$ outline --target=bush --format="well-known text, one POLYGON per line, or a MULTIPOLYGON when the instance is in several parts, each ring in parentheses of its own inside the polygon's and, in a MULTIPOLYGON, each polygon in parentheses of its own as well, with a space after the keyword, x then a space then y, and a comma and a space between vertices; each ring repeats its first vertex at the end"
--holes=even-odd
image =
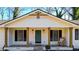
POLYGON ((48 45, 45 46, 46 49, 50 49, 50 46, 48 45))

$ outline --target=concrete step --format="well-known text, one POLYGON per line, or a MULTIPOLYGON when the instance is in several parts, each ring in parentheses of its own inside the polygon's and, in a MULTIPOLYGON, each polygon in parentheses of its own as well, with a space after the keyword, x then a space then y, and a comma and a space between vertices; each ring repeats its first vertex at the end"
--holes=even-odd
POLYGON ((34 47, 34 51, 40 51, 44 50, 43 47, 39 46, 41 47, 34 47))

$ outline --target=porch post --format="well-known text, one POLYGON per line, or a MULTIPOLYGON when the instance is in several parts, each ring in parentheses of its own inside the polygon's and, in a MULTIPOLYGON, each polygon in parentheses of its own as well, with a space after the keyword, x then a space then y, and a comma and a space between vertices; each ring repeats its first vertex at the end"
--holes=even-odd
POLYGON ((29 28, 27 28, 27 41, 26 39, 27 43, 27 48, 29 45, 29 28))
POLYGON ((48 45, 50 45, 50 28, 48 28, 48 45))
POLYGON ((7 36, 8 36, 7 32, 8 28, 5 28, 5 45, 3 46, 8 47, 8 41, 7 36))
POLYGON ((72 29, 74 28, 69 28, 70 35, 69 46, 70 47, 72 47, 72 31, 73 33, 72 29))

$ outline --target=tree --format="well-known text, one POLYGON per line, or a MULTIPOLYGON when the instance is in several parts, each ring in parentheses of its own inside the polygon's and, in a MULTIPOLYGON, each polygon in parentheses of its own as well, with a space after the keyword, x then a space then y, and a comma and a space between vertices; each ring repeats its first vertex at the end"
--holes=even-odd
POLYGON ((72 13, 67 10, 66 10, 72 18, 74 20, 78 20, 79 18, 79 7, 71 7, 72 11, 72 13))
POLYGON ((19 14, 19 7, 15 7, 13 11, 13 19, 15 19, 19 14))
POLYGON ((55 11, 57 17, 62 18, 63 16, 66 12, 64 7, 59 7, 61 8, 54 7, 55 11))
POLYGON ((54 10, 53 7, 47 7, 42 9, 45 9, 46 12, 52 14, 54 10))
POLYGON ((9 20, 15 19, 16 18, 26 13, 27 12, 22 12, 27 10, 27 8, 25 7, 8 7, 6 8, 7 12, 7 16, 9 20))
POLYGON ((1 18, 3 21, 4 13, 4 8, 2 7, 1 6, 0 11, 1 18))
POLYGON ((19 8, 20 9, 19 7, 9 7, 7 8, 8 10, 8 17, 12 16, 13 17, 10 19, 15 19, 17 16, 18 18, 18 16, 20 12, 19 8))
POLYGON ((64 17, 63 16, 66 12, 64 7, 46 7, 45 10, 49 13, 54 15, 60 18, 64 17))
POLYGON ((27 10, 27 8, 19 7, 15 7, 13 8, 12 9, 13 19, 18 18, 16 17, 21 16, 22 12, 22 11, 27 10))
POLYGON ((12 11, 11 7, 6 7, 7 12, 7 16, 5 16, 9 19, 6 20, 11 20, 12 19, 11 15, 12 17, 12 11))

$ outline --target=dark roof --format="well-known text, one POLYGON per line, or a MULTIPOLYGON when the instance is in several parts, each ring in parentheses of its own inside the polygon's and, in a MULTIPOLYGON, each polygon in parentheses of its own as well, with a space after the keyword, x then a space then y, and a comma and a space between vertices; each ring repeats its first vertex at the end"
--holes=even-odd
MULTIPOLYGON (((56 16, 49 13, 40 9, 35 9, 37 10, 34 10, 28 13, 16 18, 11 20, 5 21, 7 22, 0 23, 0 25, 4 24, 8 22, 12 21, 21 17, 29 14, 38 10, 48 14, 57 18, 59 17, 56 17, 56 16)), ((79 25, 78 23, 67 20, 60 18, 58 18, 63 20, 69 22, 76 25, 79 25)))
POLYGON ((8 20, 0 20, 0 24, 6 22, 8 20))
POLYGON ((77 23, 75 24, 79 25, 79 20, 70 20, 70 22, 77 23))

